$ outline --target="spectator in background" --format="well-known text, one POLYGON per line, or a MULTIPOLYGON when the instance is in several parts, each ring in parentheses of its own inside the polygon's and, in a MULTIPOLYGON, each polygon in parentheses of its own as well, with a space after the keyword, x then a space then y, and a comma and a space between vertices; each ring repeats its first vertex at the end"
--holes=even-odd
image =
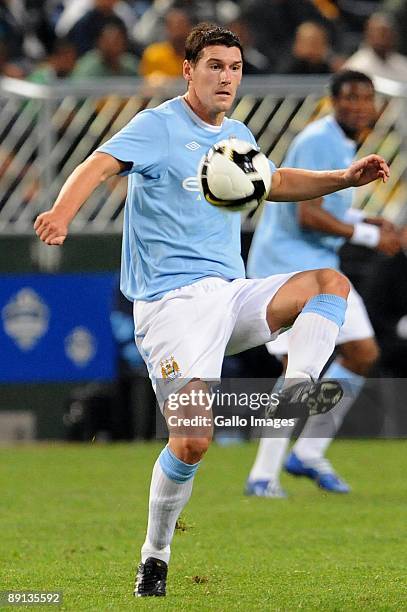
POLYGON ((118 0, 94 0, 94 7, 83 15, 76 23, 69 32, 68 36, 71 41, 76 45, 79 55, 83 55, 95 47, 101 30, 107 25, 116 25, 126 30, 125 22, 118 16, 115 10, 118 0))
POLYGON ((383 13, 375 13, 368 20, 366 26, 364 39, 361 48, 346 61, 344 66, 349 69, 366 72, 370 77, 383 77, 403 81, 407 81, 407 58, 394 51, 396 44, 397 33, 391 17, 383 13))
POLYGON ((268 58, 256 48, 253 33, 250 25, 244 17, 240 17, 229 23, 227 27, 232 31, 237 34, 242 44, 244 54, 243 75, 257 74, 266 74, 271 72, 271 67, 268 58))
POLYGON ((65 78, 69 76, 74 68, 77 58, 77 54, 76 49, 72 42, 66 39, 57 39, 54 44, 53 50, 46 60, 35 69, 26 79, 30 81, 41 84, 49 84, 58 79, 65 78))
POLYGON ((22 78, 26 75, 23 69, 17 62, 10 61, 9 58, 8 47, 4 41, 0 40, 0 76, 6 77, 17 78, 22 78))
POLYGON ((166 26, 167 40, 162 42, 153 43, 146 48, 142 56, 140 66, 140 75, 147 77, 154 76, 177 77, 181 78, 183 66, 185 43, 187 36, 191 29, 192 25, 192 21, 187 11, 175 8, 170 10, 166 16, 165 24, 166 26))
POLYGON ((242 12, 248 20, 252 29, 256 34, 256 44, 261 52, 267 55, 273 71, 279 71, 281 67, 285 65, 290 54, 295 31, 301 23, 308 21, 321 23, 327 27, 330 32, 335 30, 335 25, 321 13, 311 0, 242 0, 241 5, 242 12))
POLYGON ((397 41, 397 49, 402 55, 407 55, 407 38, 406 34, 407 30, 407 0, 385 0, 383 10, 390 12, 394 19, 394 23, 397 29, 398 34, 397 41))
POLYGON ((77 79, 109 77, 118 76, 137 76, 138 72, 138 60, 134 54, 128 52, 128 43, 127 34, 125 28, 116 24, 108 24, 102 28, 97 39, 96 48, 86 53, 78 62, 73 72, 73 78, 77 79))
POLYGON ((24 57, 24 52, 23 48, 24 40, 24 31, 21 21, 13 10, 12 4, 10 0, 0 0, 0 40, 7 48, 8 58, 13 61, 21 61, 24 57))
POLYGON ((327 74, 332 72, 331 67, 328 61, 329 49, 328 33, 323 25, 313 22, 304 22, 297 28, 291 54, 287 59, 286 64, 281 67, 281 72, 288 74, 327 74))
POLYGON ((153 0, 150 7, 146 10, 136 24, 133 30, 133 36, 136 42, 143 47, 161 40, 165 39, 165 15, 173 8, 178 8, 193 12, 196 22, 228 23, 237 18, 241 12, 237 2, 229 0, 153 0))
POLYGON ((33 63, 43 59, 50 52, 55 36, 52 26, 49 20, 46 3, 39 0, 0 0, 0 38, 7 46, 10 59, 14 61, 18 60, 26 72, 32 69, 33 63))
MULTIPOLYGON (((58 37, 65 37, 73 28, 80 19, 88 12, 95 8, 95 0, 65 0, 60 3, 60 11, 55 10, 51 18, 55 23, 55 31, 58 37)), ((126 25, 129 34, 137 21, 137 9, 138 1, 134 1, 130 4, 124 0, 118 0, 113 6, 113 13, 119 17, 126 25)))
MULTIPOLYGON (((367 19, 375 12, 382 10, 383 0, 334 0, 339 10, 341 23, 344 31, 345 43, 345 47, 344 52, 351 53, 357 48, 363 33, 367 19)), ((316 2, 326 2, 326 0, 313 0, 316 2)))
MULTIPOLYGON (((43 59, 52 52, 56 36, 51 21, 49 12, 51 1, 45 2, 38 0, 18 0, 22 6, 22 22, 25 34, 24 41, 24 50, 27 56, 31 58, 35 61, 43 59)), ((17 0, 13 0, 14 5, 17 0)))

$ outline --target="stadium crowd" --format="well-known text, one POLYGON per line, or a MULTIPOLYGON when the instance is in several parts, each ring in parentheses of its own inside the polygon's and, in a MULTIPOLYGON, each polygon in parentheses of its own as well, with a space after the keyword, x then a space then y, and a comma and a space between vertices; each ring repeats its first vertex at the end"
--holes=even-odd
POLYGON ((228 26, 240 36, 245 52, 245 74, 322 74, 334 72, 345 65, 369 74, 407 80, 407 48, 404 33, 407 19, 407 0, 401 0, 222 0, 46 0, 0 0, 0 76, 25 78, 38 83, 49 83, 58 78, 84 79, 111 76, 141 76, 161 82, 165 78, 181 77, 184 44, 187 33, 193 24, 205 20, 228 26))

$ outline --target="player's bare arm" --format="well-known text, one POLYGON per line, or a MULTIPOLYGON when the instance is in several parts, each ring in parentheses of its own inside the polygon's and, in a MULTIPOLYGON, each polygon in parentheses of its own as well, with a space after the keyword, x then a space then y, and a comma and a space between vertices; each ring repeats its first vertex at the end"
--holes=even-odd
POLYGON ((400 249, 400 241, 398 233, 391 222, 381 218, 373 218, 363 219, 363 223, 350 223, 339 220, 322 207, 323 198, 316 199, 298 202, 298 220, 301 226, 309 229, 318 231, 332 235, 341 236, 354 243, 364 245, 377 250, 387 255, 392 256, 396 254, 400 249), (372 225, 377 227, 366 227, 366 223, 370 226, 372 225))
POLYGON ((322 207, 323 201, 323 197, 310 200, 302 201, 298 203, 298 221, 302 227, 309 229, 319 231, 331 235, 342 236, 349 240, 352 236, 354 229, 352 224, 341 221, 327 211, 322 207))
POLYGON ((100 152, 95 152, 74 170, 63 186, 54 204, 50 210, 39 215, 34 224, 34 228, 39 238, 48 245, 62 245, 67 235, 69 224, 81 207, 99 185, 109 178, 125 170, 126 164, 108 154, 100 152))
POLYGON ((350 187, 362 186, 379 179, 386 183, 389 176, 389 168, 385 160, 380 155, 372 154, 354 162, 347 169, 330 171, 314 171, 290 168, 281 168, 273 174, 271 187, 269 195, 269 200, 280 201, 298 201, 314 199, 350 187))

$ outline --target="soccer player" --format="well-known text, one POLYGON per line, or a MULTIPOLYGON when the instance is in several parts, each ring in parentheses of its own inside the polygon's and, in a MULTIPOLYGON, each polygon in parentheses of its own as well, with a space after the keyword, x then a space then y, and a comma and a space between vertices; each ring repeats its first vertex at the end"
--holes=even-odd
MULTIPOLYGON (((224 117, 232 105, 242 76, 242 54, 240 41, 232 32, 211 24, 200 24, 193 29, 187 39, 183 74, 187 84, 187 94, 168 101, 154 109, 146 109, 75 169, 64 185, 51 210, 40 214, 33 225, 40 239, 50 245, 61 245, 67 236, 69 223, 100 182, 116 174, 129 175, 123 234, 121 284, 122 291, 134 304, 136 342, 144 359, 170 430, 169 442, 155 462, 151 481, 148 525, 135 587, 135 596, 165 596, 167 568, 176 520, 190 497, 194 476, 210 443, 212 431, 211 422, 200 427, 185 427, 183 435, 172 434, 170 397, 183 395, 184 413, 191 416, 209 414, 209 404, 195 405, 193 398, 201 392, 206 397, 207 381, 219 379, 223 357, 272 340, 283 326, 292 325, 286 386, 280 395, 281 405, 302 404, 309 414, 307 398, 319 398, 318 411, 332 408, 341 396, 339 384, 333 389, 322 382, 314 383, 332 352, 345 314, 349 283, 341 273, 330 269, 284 274, 265 279, 246 279, 240 252, 240 216, 209 205, 199 192, 196 176, 201 156, 216 142, 232 136, 254 143, 254 137, 243 123, 224 117)), ((271 197, 278 201, 295 201, 318 197, 351 186, 363 185, 377 179, 388 180, 388 165, 380 156, 370 155, 344 169, 322 172, 294 169, 272 170, 271 197)))
MULTIPOLYGON (((248 259, 248 275, 256 279, 282 273, 325 267, 339 270, 338 248, 346 241, 376 249, 388 255, 394 255, 400 248, 399 238, 391 223, 380 217, 368 218, 361 210, 351 209, 353 190, 349 189, 326 196, 282 205, 267 205, 256 229, 248 259)), ((345 321, 337 339, 338 355, 324 374, 326 378, 346 379, 352 390, 329 414, 311 418, 304 428, 285 464, 285 470, 291 474, 311 478, 324 490, 346 494, 350 487, 338 476, 325 456, 325 452, 364 383, 367 373, 378 357, 378 348, 364 304, 355 289, 351 287, 345 321)), ((285 162, 288 166, 308 168, 321 171, 347 165, 355 155, 357 136, 370 126, 375 116, 373 83, 369 77, 360 72, 344 71, 334 75, 331 80, 332 114, 310 124, 299 134, 290 147, 285 162)), ((292 429, 280 433, 278 438, 261 438, 256 459, 246 484, 246 494, 270 497, 285 497, 287 493, 280 487, 279 476, 292 429)), ((291 331, 280 335, 277 341, 267 345, 271 354, 283 356, 282 360, 285 365, 291 331)))

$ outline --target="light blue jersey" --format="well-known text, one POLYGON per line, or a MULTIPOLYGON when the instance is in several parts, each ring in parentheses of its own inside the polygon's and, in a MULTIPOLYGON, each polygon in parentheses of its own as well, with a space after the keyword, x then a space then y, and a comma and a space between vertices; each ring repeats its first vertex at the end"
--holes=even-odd
POLYGON ((215 208, 205 201, 198 188, 197 171, 201 159, 211 146, 219 141, 232 136, 255 143, 253 135, 242 122, 225 118, 221 126, 213 126, 204 122, 191 110, 182 97, 177 97, 155 108, 140 112, 124 128, 98 149, 121 161, 132 163, 131 170, 122 174, 129 174, 128 190, 125 211, 122 249, 121 290, 128 299, 152 301, 159 299, 169 291, 195 282, 205 277, 239 278, 246 276, 240 252, 240 235, 241 215, 215 208))
MULTIPOLYGON (((298 220, 298 205, 294 203, 267 203, 256 229, 249 255, 248 266, 248 276, 260 279, 269 275, 327 267, 339 268, 339 257, 337 253, 344 241, 342 237, 335 236, 301 227, 298 220)), ((303 168, 313 170, 333 170, 347 167, 351 162, 355 154, 356 144, 348 138, 332 116, 328 116, 314 122, 302 131, 292 143, 284 163, 285 167, 303 168)), ((349 188, 323 197, 323 208, 340 220, 344 220, 346 212, 352 203, 353 189, 349 188)))

